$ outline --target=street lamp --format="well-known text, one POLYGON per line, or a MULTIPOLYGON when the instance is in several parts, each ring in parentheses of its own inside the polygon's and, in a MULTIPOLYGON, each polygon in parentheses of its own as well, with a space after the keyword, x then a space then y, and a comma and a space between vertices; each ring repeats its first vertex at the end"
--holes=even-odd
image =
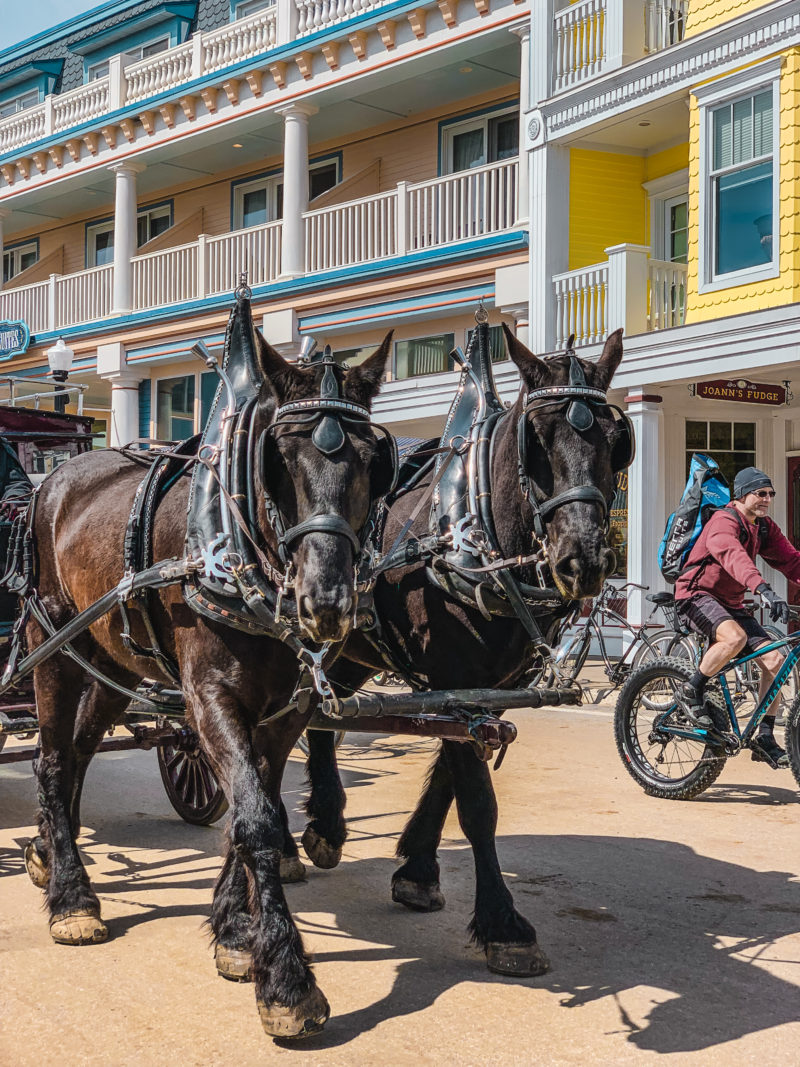
POLYGON ((65 412, 68 401, 64 384, 68 378, 69 372, 73 364, 74 354, 73 350, 64 342, 63 337, 59 337, 55 345, 48 349, 46 353, 52 377, 56 383, 55 390, 57 394, 54 399, 54 410, 61 415, 65 412))

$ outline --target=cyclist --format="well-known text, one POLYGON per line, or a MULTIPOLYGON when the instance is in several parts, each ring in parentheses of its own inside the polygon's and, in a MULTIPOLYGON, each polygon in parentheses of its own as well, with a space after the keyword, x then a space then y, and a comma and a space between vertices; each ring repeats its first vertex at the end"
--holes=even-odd
MULTIPOLYGON (((800 582, 800 555, 766 513, 776 492, 768 475, 753 466, 735 474, 733 500, 710 517, 693 547, 675 587, 676 608, 684 624, 707 638, 710 644, 691 679, 682 686, 681 697, 687 717, 697 726, 708 729, 714 725, 704 706, 704 690, 708 681, 746 646, 752 652, 772 641, 758 622, 744 610, 743 597, 746 589, 757 595, 773 621, 788 622, 790 605, 764 580, 754 563, 757 554, 792 581, 800 582)), ((752 759, 767 761, 774 768, 788 765, 787 755, 774 737, 775 709, 774 701, 762 720, 753 743, 752 759)), ((759 658, 761 673, 759 696, 763 697, 782 663, 783 654, 777 649, 759 658)))

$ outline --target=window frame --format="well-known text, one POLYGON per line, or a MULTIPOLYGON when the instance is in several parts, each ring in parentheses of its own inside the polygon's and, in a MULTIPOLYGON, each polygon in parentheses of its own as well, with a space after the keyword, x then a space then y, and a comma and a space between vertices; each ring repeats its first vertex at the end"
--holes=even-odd
POLYGON ((137 250, 161 234, 150 235, 145 242, 138 243, 138 228, 140 220, 148 217, 154 212, 162 212, 166 209, 169 222, 165 230, 161 231, 163 233, 170 229, 174 224, 174 204, 173 200, 168 200, 157 203, 148 205, 137 210, 137 250))
MULTIPOLYGON (((780 195, 780 147, 781 73, 786 57, 778 56, 731 76, 693 90, 699 109, 700 130, 699 161, 700 182, 699 195, 699 230, 701 241, 698 292, 703 294, 780 276, 780 238, 779 217, 780 195), (713 114, 720 108, 768 90, 772 91, 772 232, 774 237, 770 262, 720 274, 715 273, 716 215, 714 188, 717 173, 713 167, 713 114)), ((742 167, 753 165, 753 161, 747 161, 742 167)))
MULTIPOLYGON (((170 33, 162 34, 120 53, 123 67, 167 50, 172 46, 170 33), (144 54, 146 49, 151 48, 155 45, 162 45, 147 55, 144 54)), ((109 72, 110 55, 94 63, 87 64, 85 77, 87 83, 105 77, 109 72)))
POLYGON ((231 0, 231 21, 237 21, 270 8, 275 8, 277 0, 231 0), (240 8, 255 5, 253 10, 244 14, 240 14, 240 8))
MULTIPOLYGON (((192 416, 193 431, 189 436, 202 431, 203 427, 202 411, 203 401, 203 378, 214 378, 214 388, 211 393, 212 403, 218 381, 218 377, 214 371, 174 371, 170 373, 165 373, 151 378, 150 411, 150 436, 158 440, 158 389, 159 383, 173 380, 194 378, 194 392, 192 416)), ((170 365, 164 365, 163 370, 168 371, 170 365)))
POLYGON ((33 88, 29 88, 15 96, 8 97, 0 101, 0 120, 11 117, 39 104, 41 101, 41 93, 38 87, 33 88), (14 104, 14 109, 5 113, 3 112, 14 104), (18 106, 29 97, 31 98, 28 102, 18 106))
POLYGON ((436 374, 447 373, 454 367, 449 354, 454 350, 456 340, 454 331, 445 331, 437 334, 426 334, 405 338, 400 338, 394 341, 392 348, 391 371, 392 381, 407 381, 436 374), (398 347, 402 344, 410 344, 416 342, 422 342, 440 338, 450 338, 448 353, 446 359, 447 365, 436 370, 399 376, 397 372, 398 362, 398 347))
MULTIPOLYGON (((90 221, 85 224, 85 239, 84 243, 85 255, 85 268, 90 269, 96 266, 109 264, 96 264, 96 247, 91 244, 93 238, 101 233, 114 232, 114 219, 112 215, 103 218, 90 221)), ((138 243, 138 222, 141 216, 152 210, 160 209, 168 205, 170 216, 170 229, 174 224, 174 200, 169 200, 147 205, 137 208, 137 241, 138 243)), ((141 246, 137 244, 137 253, 141 246)))
MULTIPOLYGON (((495 106, 465 115, 443 120, 439 124, 439 156, 438 175, 442 176, 457 173, 465 173, 474 168, 469 168, 465 171, 453 171, 453 138, 472 129, 481 128, 484 132, 487 160, 482 166, 490 165, 488 147, 489 124, 492 120, 500 118, 504 115, 516 115, 519 121, 520 106, 518 101, 495 106)), ((518 140, 517 159, 520 149, 518 140)))
MULTIPOLYGON (((262 174, 239 179, 231 183, 231 230, 238 230, 278 222, 283 217, 277 214, 278 196, 278 188, 283 182, 283 169, 276 169, 262 174), (248 192, 257 190, 262 187, 267 187, 267 205, 268 217, 266 222, 253 224, 249 227, 243 226, 243 198, 248 192)), ((315 158, 309 162, 308 172, 334 164, 336 179, 333 188, 342 182, 342 153, 338 152, 315 158)))
POLYGON ((33 249, 36 258, 30 266, 35 265, 40 260, 39 237, 34 238, 4 246, 0 270, 4 285, 8 284, 24 270, 30 268, 21 268, 16 270, 6 278, 4 275, 4 262, 7 255, 12 255, 16 260, 20 256, 27 250, 33 249))

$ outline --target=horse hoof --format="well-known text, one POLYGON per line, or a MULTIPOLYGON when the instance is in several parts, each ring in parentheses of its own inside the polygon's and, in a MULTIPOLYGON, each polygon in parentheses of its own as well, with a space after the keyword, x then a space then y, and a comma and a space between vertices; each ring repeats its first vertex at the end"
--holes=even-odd
POLYGON ((543 975, 549 970, 550 964, 549 960, 536 943, 521 943, 489 942, 486 951, 488 969, 496 974, 529 977, 543 975))
POLYGON ((98 909, 84 908, 53 915, 50 921, 50 935, 56 943, 70 945, 98 944, 107 940, 108 930, 105 924, 101 921, 98 909))
POLYGON ((247 982, 251 981, 252 956, 249 950, 232 948, 217 944, 215 948, 215 961, 218 974, 228 980, 238 982, 247 982))
POLYGON ((49 880, 49 873, 43 853, 39 849, 38 843, 40 839, 31 839, 24 850, 24 861, 26 870, 34 885, 42 889, 46 888, 49 880))
POLYGON ((414 910, 424 912, 431 912, 441 910, 444 906, 445 900, 438 883, 423 884, 403 878, 396 878, 392 884, 392 900, 414 910))
POLYGON ((306 869, 303 864, 297 856, 282 856, 280 862, 280 880, 282 884, 290 884, 306 881, 306 869))
POLYGON ((309 825, 304 831, 301 842, 308 857, 317 868, 324 869, 333 869, 339 864, 342 854, 342 849, 333 847, 309 825))
POLYGON ((268 1005, 257 999, 257 1005, 263 1028, 270 1037, 282 1039, 298 1039, 313 1035, 321 1031, 330 1014, 330 1008, 326 998, 318 988, 314 987, 299 1005, 291 1007, 275 1003, 268 1005))

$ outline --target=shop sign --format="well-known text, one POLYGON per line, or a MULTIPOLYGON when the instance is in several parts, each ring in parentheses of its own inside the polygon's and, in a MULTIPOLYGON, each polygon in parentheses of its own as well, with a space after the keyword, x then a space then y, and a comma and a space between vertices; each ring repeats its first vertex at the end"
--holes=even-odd
POLYGON ((0 361, 8 359, 15 355, 22 354, 27 350, 30 340, 30 333, 25 321, 0 321, 0 361))
POLYGON ((755 404, 780 405, 787 403, 787 383, 780 385, 755 383, 744 379, 719 379, 696 383, 693 388, 693 395, 702 398, 755 404))

